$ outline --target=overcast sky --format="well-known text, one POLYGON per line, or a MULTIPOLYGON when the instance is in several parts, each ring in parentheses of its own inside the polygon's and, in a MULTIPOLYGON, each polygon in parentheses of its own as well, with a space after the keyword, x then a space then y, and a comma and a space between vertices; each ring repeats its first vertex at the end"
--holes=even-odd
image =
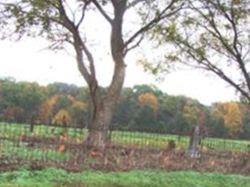
MULTIPOLYGON (((73 55, 68 54, 64 52, 55 53, 48 50, 42 50, 48 44, 44 41, 39 39, 26 39, 26 40, 19 42, 0 41, 1 58, 0 65, 0 77, 13 77, 18 81, 35 81, 44 85, 54 82, 62 82, 75 84, 79 86, 83 86, 86 85, 83 79, 77 69, 76 63, 73 55)), ((126 58, 127 66, 127 71, 125 85, 130 87, 137 84, 153 84, 157 86, 166 93, 176 95, 185 95, 198 100, 204 104, 210 104, 217 101, 225 101, 236 100, 237 98, 233 89, 219 79, 213 76, 205 74, 206 73, 190 70, 180 70, 167 74, 164 82, 157 82, 153 76, 143 72, 142 68, 136 65, 135 59, 131 57, 126 58)), ((111 60, 105 59, 98 62, 97 70, 99 81, 102 86, 106 86, 110 83, 113 68, 112 65, 111 60)))

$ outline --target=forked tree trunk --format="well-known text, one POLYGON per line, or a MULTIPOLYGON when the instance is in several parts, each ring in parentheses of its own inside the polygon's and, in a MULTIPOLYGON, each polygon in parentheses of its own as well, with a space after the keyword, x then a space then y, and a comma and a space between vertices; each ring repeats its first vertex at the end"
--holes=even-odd
POLYGON ((123 61, 119 61, 115 66, 114 75, 111 84, 108 89, 108 91, 106 95, 102 97, 98 92, 99 92, 97 87, 96 92, 91 94, 94 109, 93 110, 93 115, 92 120, 89 126, 88 132, 88 136, 86 141, 86 145, 91 148, 99 149, 103 150, 108 142, 109 140, 108 133, 110 129, 111 122, 115 111, 116 106, 120 96, 121 91, 123 86, 125 75, 125 67, 126 67, 123 61))
MULTIPOLYGON (((95 74, 93 59, 90 53, 85 50, 89 56, 90 64, 90 68, 92 71, 91 76, 84 79, 87 80, 90 90, 90 94, 92 99, 93 105, 93 118, 90 124, 89 129, 89 133, 86 142, 87 145, 91 147, 100 149, 104 149, 108 140, 108 133, 111 122, 115 108, 121 92, 123 86, 125 75, 125 68, 126 66, 124 62, 125 52, 126 47, 123 40, 122 28, 123 22, 123 18, 127 5, 127 0, 111 0, 112 4, 114 8, 114 18, 112 19, 109 18, 108 20, 111 24, 111 55, 115 65, 113 77, 110 85, 105 96, 101 96, 99 92, 98 82, 97 82, 95 74)), ((76 46, 79 56, 78 60, 81 61, 82 57, 80 52, 81 48, 80 49, 76 46)), ((79 40, 76 38, 76 42, 79 40)), ((85 75, 84 72, 83 70, 83 75, 85 75)), ((83 48, 85 46, 82 44, 83 48)))

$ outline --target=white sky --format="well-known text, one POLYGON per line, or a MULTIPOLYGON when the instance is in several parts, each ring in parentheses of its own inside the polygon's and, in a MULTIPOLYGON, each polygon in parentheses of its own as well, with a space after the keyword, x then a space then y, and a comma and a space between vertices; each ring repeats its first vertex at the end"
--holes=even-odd
MULTIPOLYGON (((35 81, 43 85, 54 82, 62 82, 75 84, 79 86, 83 86, 86 85, 83 79, 78 71, 74 57, 64 52, 55 53, 48 50, 42 50, 47 44, 42 40, 36 39, 30 40, 26 40, 16 43, 5 41, 0 41, 1 60, 0 63, 0 77, 13 77, 18 81, 35 81)), ((236 99, 235 91, 218 78, 204 74, 205 73, 192 70, 180 70, 167 74, 164 82, 157 82, 153 76, 143 72, 142 68, 137 66, 134 58, 131 56, 126 59, 127 63, 127 72, 124 86, 132 86, 138 84, 154 84, 166 93, 176 95, 185 95, 196 99, 205 104, 210 104, 217 101, 227 101, 236 99)), ((97 71, 100 84, 104 86, 108 85, 112 74, 112 63, 103 63, 100 60, 97 71)))

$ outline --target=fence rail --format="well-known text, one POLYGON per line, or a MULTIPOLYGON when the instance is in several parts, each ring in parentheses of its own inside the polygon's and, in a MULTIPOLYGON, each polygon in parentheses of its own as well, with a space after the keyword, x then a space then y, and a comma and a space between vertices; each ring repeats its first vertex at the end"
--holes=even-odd
MULTIPOLYGON (((114 159, 116 164, 120 164, 120 162, 125 162, 129 159, 134 164, 141 163, 144 167, 147 166, 154 167, 155 162, 159 162, 162 153, 168 149, 169 142, 174 142, 176 152, 179 154, 183 154, 181 151, 185 150, 188 146, 189 142, 189 138, 185 136, 162 134, 139 132, 117 131, 112 131, 111 136, 111 143, 104 153, 93 152, 88 152, 82 144, 87 136, 87 129, 75 126, 41 125, 43 124, 35 125, 33 126, 33 130, 31 133, 29 124, 18 124, 0 123, 0 164, 13 165, 18 163, 21 164, 33 163, 45 165, 55 165, 80 168, 89 167, 96 167, 102 165, 110 168, 114 161, 114 159), (143 158, 148 157, 148 164, 143 158), (119 160, 121 155, 123 159, 119 160), (150 162, 149 160, 155 160, 150 162)), ((202 142, 201 147, 202 151, 207 152, 207 151, 216 152, 236 152, 245 153, 250 152, 250 141, 232 140, 226 140, 214 138, 205 138, 202 142)))

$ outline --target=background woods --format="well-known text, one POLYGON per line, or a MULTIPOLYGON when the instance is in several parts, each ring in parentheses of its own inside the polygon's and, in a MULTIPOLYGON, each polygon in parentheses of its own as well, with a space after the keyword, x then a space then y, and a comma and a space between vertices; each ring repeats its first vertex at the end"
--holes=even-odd
MULTIPOLYGON (((173 96, 162 92, 153 86, 147 85, 138 85, 131 88, 124 88, 118 102, 118 107, 111 125, 112 130, 136 131, 162 133, 188 135, 195 126, 201 122, 200 111, 203 111, 205 117, 201 119, 204 124, 210 137, 239 138, 250 138, 249 106, 239 102, 214 103, 210 106, 203 105, 196 100, 183 96, 173 96)), ((8 122, 42 124, 53 124, 74 126, 87 128, 90 121, 91 102, 89 100, 89 93, 87 88, 61 83, 56 83, 45 86, 41 86, 35 83, 23 82, 17 82, 11 79, 2 79, 0 82, 0 120, 8 122)), ((102 93, 106 93, 106 88, 102 88, 102 93)))

